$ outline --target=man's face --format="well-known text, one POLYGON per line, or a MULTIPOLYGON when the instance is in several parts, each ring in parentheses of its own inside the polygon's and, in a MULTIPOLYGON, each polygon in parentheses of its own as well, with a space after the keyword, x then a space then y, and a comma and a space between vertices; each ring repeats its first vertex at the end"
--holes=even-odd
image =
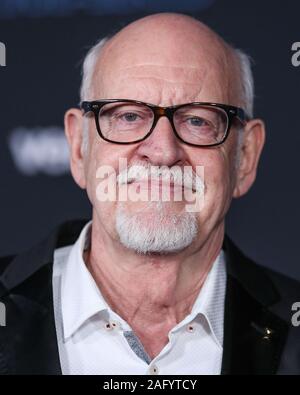
MULTIPOLYGON (((130 233, 137 233, 136 237, 144 238, 151 234, 152 239, 159 232, 160 240, 165 234, 174 235, 179 226, 184 239, 178 245, 178 250, 189 245, 197 247, 216 229, 221 227, 236 186, 237 128, 232 127, 230 135, 223 145, 209 148, 192 147, 179 141, 174 134, 169 120, 165 117, 161 117, 151 135, 144 141, 128 145, 119 145, 104 141, 97 133, 93 117, 89 119, 89 146, 84 159, 84 172, 82 184, 86 188, 94 210, 94 215, 102 228, 115 239, 122 238, 120 233, 129 232, 127 239, 131 237, 130 233), (179 167, 189 166, 196 172, 197 166, 203 167, 205 192, 204 197, 204 204, 200 211, 187 216, 185 201, 174 201, 157 203, 141 201, 112 201, 103 202, 98 199, 97 190, 100 180, 96 176, 97 170, 103 166, 110 166, 118 175, 120 158, 126 159, 129 168, 133 165, 179 167)), ((215 102, 240 106, 237 96, 237 89, 228 70, 229 55, 220 43, 213 41, 205 35, 195 38, 195 34, 186 31, 186 36, 171 31, 163 35, 147 34, 143 30, 135 29, 108 44, 96 66, 93 83, 93 90, 90 99, 132 99, 163 106, 168 106, 193 102, 215 102), (140 39, 142 33, 144 38, 140 39)), ((131 243, 127 240, 124 245, 134 248, 135 240, 131 243)), ((134 182, 126 187, 137 189, 134 182)), ((176 251, 175 240, 169 242, 176 251)), ((232 63, 231 72, 235 71, 232 63)))

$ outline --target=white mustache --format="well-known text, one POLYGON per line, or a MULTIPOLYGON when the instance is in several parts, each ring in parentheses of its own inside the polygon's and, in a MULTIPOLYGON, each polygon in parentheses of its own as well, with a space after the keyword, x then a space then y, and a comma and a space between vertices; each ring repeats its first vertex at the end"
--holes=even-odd
POLYGON ((178 166, 174 166, 170 168, 166 166, 155 166, 133 165, 128 168, 120 172, 117 177, 117 182, 120 184, 129 184, 133 182, 146 181, 152 180, 159 181, 167 183, 171 183, 177 186, 190 189, 194 192, 204 192, 204 182, 200 176, 189 166, 185 166, 184 168, 178 166))

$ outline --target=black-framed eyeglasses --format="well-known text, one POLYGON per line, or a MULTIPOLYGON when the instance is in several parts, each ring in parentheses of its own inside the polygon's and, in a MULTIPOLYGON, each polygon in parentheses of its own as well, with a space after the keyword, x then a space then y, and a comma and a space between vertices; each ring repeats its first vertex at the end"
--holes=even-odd
POLYGON ((140 142, 146 139, 153 131, 160 117, 165 116, 169 119, 176 137, 182 142, 192 146, 203 147, 210 147, 222 144, 227 138, 233 122, 237 118, 244 126, 249 119, 242 108, 232 106, 218 103, 200 102, 196 102, 164 107, 129 99, 104 99, 106 100, 84 101, 79 105, 85 114, 93 113, 95 118, 96 126, 99 135, 106 141, 119 144, 131 144, 140 142))

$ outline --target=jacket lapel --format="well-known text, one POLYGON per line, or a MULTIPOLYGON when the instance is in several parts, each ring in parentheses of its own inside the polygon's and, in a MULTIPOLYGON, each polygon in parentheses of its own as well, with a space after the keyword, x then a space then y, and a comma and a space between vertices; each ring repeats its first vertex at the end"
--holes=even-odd
POLYGON ((76 221, 65 224, 42 243, 25 253, 16 257, 1 276, 0 283, 0 296, 6 307, 7 322, 6 327, 0 327, 0 374, 9 374, 58 375, 62 374, 60 364, 54 314, 52 280, 53 260, 53 255, 55 248, 74 243, 86 221, 76 221))
POLYGON ((271 282, 262 269, 243 255, 226 236, 223 247, 226 253, 227 271, 227 288, 225 302, 224 339, 222 374, 276 374, 281 355, 287 335, 288 329, 287 323, 269 311, 269 307, 276 303, 279 297, 271 282))
POLYGON ((40 284, 45 284, 37 300, 32 299, 28 294, 29 290, 20 289, 21 293, 17 290, 7 299, 6 303, 8 314, 7 331, 9 331, 6 343, 6 352, 8 364, 8 371, 10 374, 43 375, 57 375, 61 374, 54 316, 52 293, 52 266, 49 265, 41 269, 26 286, 35 289, 40 289, 40 284))

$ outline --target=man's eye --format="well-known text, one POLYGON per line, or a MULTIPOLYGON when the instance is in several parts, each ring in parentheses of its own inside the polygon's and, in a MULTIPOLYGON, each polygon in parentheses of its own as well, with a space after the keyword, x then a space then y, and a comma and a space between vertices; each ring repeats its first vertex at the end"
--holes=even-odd
POLYGON ((127 113, 123 114, 119 117, 120 119, 125 121, 128 122, 132 122, 136 121, 139 117, 136 113, 127 113))
POLYGON ((204 126, 209 126, 209 123, 202 118, 196 117, 191 117, 193 118, 188 118, 187 121, 190 125, 199 127, 204 126))

